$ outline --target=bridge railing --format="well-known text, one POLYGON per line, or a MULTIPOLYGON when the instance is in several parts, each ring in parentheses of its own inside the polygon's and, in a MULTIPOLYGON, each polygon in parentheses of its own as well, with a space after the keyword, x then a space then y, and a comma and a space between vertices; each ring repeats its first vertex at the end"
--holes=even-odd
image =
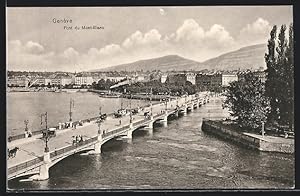
POLYGON ((118 133, 127 129, 131 126, 127 125, 123 127, 121 127, 112 131, 108 132, 104 134, 103 135, 104 138, 118 133))
POLYGON ((97 137, 92 137, 94 138, 90 138, 81 142, 77 143, 73 145, 66 146, 66 147, 56 150, 50 153, 50 158, 53 158, 66 153, 67 152, 68 152, 77 148, 93 142, 97 140, 97 137))
MULTIPOLYGON (((13 135, 15 136, 9 136, 8 139, 9 142, 19 139, 21 139, 25 138, 25 133, 21 133, 23 134, 13 135)), ((32 132, 32 136, 40 134, 42 134, 42 132, 46 129, 43 129, 35 131, 32 132)), ((59 126, 55 127, 55 128, 59 128, 57 127, 59 126)))
MULTIPOLYGON (((50 158, 53 158, 60 155, 75 149, 81 146, 83 146, 87 144, 91 143, 97 140, 97 137, 93 137, 93 138, 88 139, 82 142, 78 143, 75 145, 70 145, 61 149, 56 150, 50 153, 50 158)), ((19 164, 10 168, 8 168, 8 175, 10 175, 19 171, 35 165, 41 162, 43 162, 43 157, 38 157, 33 159, 19 164)))
POLYGON ((133 126, 141 125, 142 124, 150 120, 148 119, 143 119, 139 121, 133 123, 133 126))
POLYGON ((164 116, 164 112, 163 114, 157 114, 152 117, 154 118, 158 118, 156 117, 164 116))
POLYGON ((112 135, 116 134, 129 128, 129 125, 125 125, 127 126, 121 127, 112 131, 106 132, 103 134, 103 138, 105 138, 112 135))
POLYGON ((27 161, 17 165, 10 168, 8 168, 7 174, 10 175, 19 171, 23 169, 25 169, 32 166, 37 164, 41 162, 43 162, 43 157, 38 157, 36 158, 35 158, 31 160, 27 161))

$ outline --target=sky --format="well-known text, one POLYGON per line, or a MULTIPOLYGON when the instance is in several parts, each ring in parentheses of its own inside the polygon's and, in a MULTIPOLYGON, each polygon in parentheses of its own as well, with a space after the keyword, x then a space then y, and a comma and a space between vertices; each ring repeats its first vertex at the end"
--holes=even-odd
POLYGON ((201 62, 227 52, 235 50, 245 46, 263 43, 267 43, 270 31, 273 25, 279 26, 283 24, 289 25, 293 20, 293 13, 292 6, 213 6, 155 7, 46 7, 41 8, 37 7, 31 8, 7 7, 7 70, 41 71, 84 71, 103 68, 115 65, 132 62, 143 59, 147 59, 176 54, 183 57, 201 62), (82 26, 96 26, 100 29, 82 29, 82 26), (69 23, 58 23, 54 21, 66 19, 69 23), (71 25, 73 29, 66 29, 71 25))

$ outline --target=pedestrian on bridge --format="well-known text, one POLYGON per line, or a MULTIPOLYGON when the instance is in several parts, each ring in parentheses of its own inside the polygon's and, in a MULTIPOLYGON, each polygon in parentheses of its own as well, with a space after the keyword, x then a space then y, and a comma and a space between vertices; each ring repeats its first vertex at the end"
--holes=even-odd
POLYGON ((32 137, 32 132, 30 131, 28 131, 28 137, 32 137))
POLYGON ((81 134, 80 136, 80 138, 79 142, 83 142, 83 138, 81 134))
POLYGON ((73 145, 77 143, 76 142, 75 136, 72 136, 72 143, 73 145))

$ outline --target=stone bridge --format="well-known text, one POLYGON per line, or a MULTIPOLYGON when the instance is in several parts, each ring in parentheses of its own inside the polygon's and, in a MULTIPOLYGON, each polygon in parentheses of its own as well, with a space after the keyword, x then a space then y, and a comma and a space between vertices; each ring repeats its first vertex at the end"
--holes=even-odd
MULTIPOLYGON (((30 180, 45 180, 49 178, 49 169, 54 165, 64 159, 76 153, 99 154, 101 153, 101 146, 108 141, 115 138, 121 138, 130 142, 132 141, 132 136, 133 132, 141 128, 149 130, 150 134, 153 134, 153 125, 155 122, 167 124, 169 115, 178 117, 180 113, 184 115, 189 111, 192 111, 209 101, 208 96, 188 96, 171 100, 161 103, 150 105, 151 112, 149 116, 140 115, 135 118, 130 118, 129 123, 125 123, 115 128, 111 128, 111 126, 106 130, 94 128, 94 135, 81 142, 74 144, 63 141, 58 142, 56 146, 63 146, 49 152, 44 152, 32 159, 28 158, 24 158, 25 160, 20 159, 15 161, 8 162, 7 176, 9 180, 20 177, 28 176, 30 180), (14 166, 10 166, 11 163, 14 166), (67 143, 67 145, 63 144, 67 143)), ((64 134, 70 137, 74 134, 74 130, 69 130, 64 134)), ((89 131, 87 127, 83 127, 82 131, 86 132, 89 131)), ((115 119, 108 119, 106 121, 112 121, 115 119)), ((92 122, 90 123, 96 124, 96 122, 92 122)), ((22 144, 18 145, 22 148, 22 144)))

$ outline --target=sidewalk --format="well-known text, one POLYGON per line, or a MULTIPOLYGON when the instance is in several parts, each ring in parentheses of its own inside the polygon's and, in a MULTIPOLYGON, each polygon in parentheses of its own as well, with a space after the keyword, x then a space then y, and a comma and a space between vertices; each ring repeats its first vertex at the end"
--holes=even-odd
POLYGON ((279 143, 288 144, 292 144, 294 143, 294 139, 288 138, 279 137, 271 136, 266 135, 264 136, 257 134, 251 133, 247 133, 245 132, 244 134, 258 139, 266 141, 272 143, 279 143))

